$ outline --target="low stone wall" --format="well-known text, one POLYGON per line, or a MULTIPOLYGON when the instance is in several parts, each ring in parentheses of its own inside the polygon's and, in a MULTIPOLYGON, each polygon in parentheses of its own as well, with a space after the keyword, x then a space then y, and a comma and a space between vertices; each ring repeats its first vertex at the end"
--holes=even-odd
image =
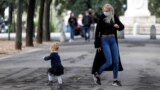
MULTIPOLYGON (((135 34, 149 35, 150 34, 150 30, 152 25, 139 25, 138 29, 136 29, 136 32, 134 28, 136 27, 132 26, 125 26, 125 28, 124 33, 127 34, 132 34, 137 33, 135 34)), ((155 24, 156 29, 156 33, 160 35, 160 24, 155 24)))
POLYGON ((156 17, 154 16, 138 17, 128 17, 120 16, 121 23, 122 22, 125 26, 124 34, 125 33, 126 34, 130 34, 134 35, 139 34, 146 35, 150 34, 150 30, 152 25, 155 25, 156 29, 156 33, 159 34, 160 34, 160 24, 156 24, 155 21, 156 23, 156 17))

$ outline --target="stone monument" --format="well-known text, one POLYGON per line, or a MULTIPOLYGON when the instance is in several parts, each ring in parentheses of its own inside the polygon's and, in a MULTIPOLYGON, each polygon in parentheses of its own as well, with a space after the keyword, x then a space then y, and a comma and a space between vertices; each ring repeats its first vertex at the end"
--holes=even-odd
POLYGON ((150 16, 151 15, 148 9, 148 0, 127 0, 127 11, 125 12, 125 16, 150 16))
POLYGON ((150 11, 148 9, 148 0, 127 0, 127 9, 123 17, 122 15, 120 18, 122 22, 125 26, 125 34, 131 34, 133 35, 134 33, 134 35, 139 34, 148 34, 150 33, 150 29, 151 25, 155 25, 156 21, 156 17, 155 16, 151 16, 150 11), (138 31, 137 29, 135 34, 135 32, 135 30, 133 30, 135 24, 139 25, 138 31))

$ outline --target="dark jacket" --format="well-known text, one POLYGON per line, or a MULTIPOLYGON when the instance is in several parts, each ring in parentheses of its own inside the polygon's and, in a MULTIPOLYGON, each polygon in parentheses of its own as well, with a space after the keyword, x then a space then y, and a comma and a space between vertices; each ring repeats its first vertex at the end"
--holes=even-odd
MULTIPOLYGON (((113 31, 109 31, 109 33, 113 33, 115 36, 117 44, 118 46, 117 33, 117 29, 113 27, 114 24, 118 24, 119 25, 119 29, 118 29, 119 31, 124 30, 124 25, 120 22, 119 18, 115 15, 114 14, 115 22, 116 23, 107 24, 105 27, 104 21, 103 21, 105 17, 105 16, 103 13, 99 18, 99 20, 97 24, 95 37, 95 41, 94 44, 95 44, 95 48, 101 47, 101 36, 102 36, 104 32, 103 31, 111 29, 113 31), (108 28, 110 29, 107 29, 108 28)), ((105 62, 106 61, 103 53, 103 50, 99 51, 101 52, 96 52, 96 53, 93 64, 92 69, 92 74, 98 71, 99 71, 99 69, 105 62)), ((119 58, 119 71, 123 71, 123 68, 121 63, 120 56, 119 58)), ((113 65, 110 66, 110 67, 105 70, 107 71, 112 71, 113 69, 113 65)))
POLYGON ((48 69, 48 72, 54 75, 58 76, 64 74, 64 68, 61 63, 60 56, 59 57, 58 53, 54 52, 52 53, 48 56, 47 56, 43 59, 46 61, 51 60, 51 68, 48 69))
POLYGON ((69 25, 72 27, 74 27, 78 25, 77 20, 75 17, 70 17, 68 21, 69 25))
POLYGON ((52 53, 48 56, 47 55, 44 59, 45 61, 50 60, 51 60, 51 67, 55 67, 61 65, 60 55, 59 57, 58 53, 54 52, 52 53))
POLYGON ((90 27, 92 23, 92 19, 91 16, 87 15, 89 16, 84 15, 86 16, 83 16, 82 22, 84 27, 90 27))

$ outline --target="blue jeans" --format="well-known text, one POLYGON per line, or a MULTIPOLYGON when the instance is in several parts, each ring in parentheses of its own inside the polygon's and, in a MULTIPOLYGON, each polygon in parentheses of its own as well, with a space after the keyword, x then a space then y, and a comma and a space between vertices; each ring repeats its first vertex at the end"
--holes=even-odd
POLYGON ((115 36, 114 35, 112 36, 102 36, 101 40, 102 42, 102 48, 104 55, 106 59, 105 58, 106 62, 100 67, 99 72, 99 74, 103 74, 101 73, 107 68, 112 65, 113 62, 113 71, 114 79, 117 79, 118 75, 119 67, 119 53, 118 46, 116 42, 115 36))
POLYGON ((84 27, 85 35, 85 40, 90 40, 90 29, 92 28, 88 27, 84 27))
POLYGON ((70 26, 70 37, 73 41, 74 40, 75 30, 75 26, 70 26))

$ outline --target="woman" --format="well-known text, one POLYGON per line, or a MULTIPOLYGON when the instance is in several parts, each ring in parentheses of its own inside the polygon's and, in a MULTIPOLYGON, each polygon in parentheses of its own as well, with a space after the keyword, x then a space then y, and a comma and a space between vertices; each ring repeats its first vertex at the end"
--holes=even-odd
POLYGON ((101 85, 100 79, 100 75, 106 70, 113 70, 114 81, 113 81, 112 85, 117 86, 121 86, 121 84, 119 80, 118 79, 118 71, 122 71, 123 69, 120 60, 117 38, 117 30, 122 30, 124 29, 124 25, 122 24, 118 18, 114 13, 114 11, 113 7, 109 4, 105 4, 103 7, 103 13, 99 18, 98 25, 97 23, 95 38, 95 47, 97 50, 93 64, 92 70, 92 74, 94 74, 94 76, 97 80, 96 81, 97 84, 101 85))

